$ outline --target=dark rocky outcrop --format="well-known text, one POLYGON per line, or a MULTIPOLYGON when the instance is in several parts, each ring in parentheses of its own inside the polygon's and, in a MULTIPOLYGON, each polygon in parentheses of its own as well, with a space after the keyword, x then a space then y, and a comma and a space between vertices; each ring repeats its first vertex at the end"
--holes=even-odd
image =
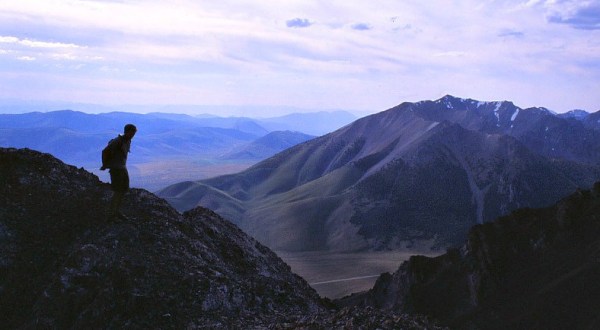
POLYGON ((371 306, 385 310, 400 312, 418 313, 430 316, 453 328, 482 329, 588 329, 600 327, 600 229, 600 182, 591 190, 580 190, 551 207, 540 209, 521 209, 494 222, 476 226, 470 231, 468 241, 462 248, 449 250, 446 254, 433 258, 417 256, 402 264, 394 274, 382 274, 372 290, 344 298, 337 303, 344 306, 371 306))
POLYGON ((132 189, 124 203, 131 220, 116 224, 105 223, 105 210, 111 191, 93 175, 62 163, 49 155, 26 150, 0 149, 0 203, 2 251, 0 286, 2 324, 9 327, 114 328, 125 326, 152 328, 180 328, 245 322, 252 325, 257 320, 285 315, 318 313, 325 310, 323 302, 312 289, 272 252, 211 211, 200 207, 181 215, 162 200, 143 190, 132 189))
POLYGON ((341 324, 355 325, 359 328, 370 328, 374 324, 381 324, 383 329, 406 328, 432 328, 426 319, 362 308, 336 311, 271 251, 210 210, 199 207, 183 214, 178 213, 163 200, 144 190, 133 189, 127 194, 124 212, 130 220, 109 224, 105 217, 105 210, 111 195, 108 185, 99 181, 97 177, 81 169, 66 165, 50 155, 26 149, 0 149, 0 323, 2 328, 49 329, 89 329, 112 328, 156 329, 235 328, 254 329, 327 328, 341 324))

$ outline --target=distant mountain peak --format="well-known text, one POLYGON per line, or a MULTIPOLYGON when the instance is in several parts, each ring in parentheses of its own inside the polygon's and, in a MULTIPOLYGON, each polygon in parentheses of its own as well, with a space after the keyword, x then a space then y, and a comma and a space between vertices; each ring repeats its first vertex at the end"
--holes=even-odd
POLYGON ((451 101, 453 102, 458 101, 463 102, 471 100, 472 99, 467 99, 461 98, 448 94, 446 94, 441 98, 437 101, 451 101))
POLYGON ((519 107, 515 106, 513 102, 505 100, 501 101, 481 101, 473 99, 467 98, 461 98, 450 95, 446 95, 441 98, 432 102, 445 105, 447 109, 460 110, 458 111, 470 110, 474 110, 483 107, 493 108, 495 112, 502 108, 515 108, 520 109, 519 107))
POLYGON ((456 109, 461 108, 464 103, 469 100, 461 98, 458 98, 451 95, 446 95, 434 102, 441 104, 443 104, 449 109, 456 109))
MULTIPOLYGON (((521 109, 509 101, 484 102, 447 95, 438 100, 402 103, 395 107, 360 119, 338 130, 283 151, 241 173, 199 181, 196 187, 183 186, 173 190, 165 190, 163 195, 183 211, 199 204, 214 208, 267 245, 278 250, 326 250, 400 248, 405 244, 432 242, 438 247, 454 244, 463 238, 470 224, 489 221, 519 207, 538 207, 554 202, 577 187, 587 187, 596 180, 600 171, 600 135, 579 123, 562 119, 541 108, 521 109), (325 223, 336 223, 344 230, 330 227, 323 229, 325 223), (286 237, 289 228, 295 228, 293 237, 286 237)), ((595 127, 591 116, 587 125, 595 127)))
POLYGON ((587 112, 587 111, 579 109, 575 109, 562 114, 558 115, 563 118, 570 118, 578 120, 583 120, 589 116, 591 114, 587 112))

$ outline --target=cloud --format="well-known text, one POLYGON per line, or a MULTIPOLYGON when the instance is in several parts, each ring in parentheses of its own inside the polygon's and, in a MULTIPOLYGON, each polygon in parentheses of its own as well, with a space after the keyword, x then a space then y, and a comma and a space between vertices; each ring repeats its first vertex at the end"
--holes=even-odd
POLYGON ((9 36, 0 36, 0 43, 16 43, 20 40, 18 38, 9 36))
POLYGON ((600 0, 589 0, 585 1, 575 0, 531 0, 524 6, 535 8, 540 8, 545 11, 547 21, 550 23, 566 25, 576 29, 585 30, 600 30, 600 0))
POLYGON ((59 61, 81 61, 88 62, 102 60, 101 56, 90 53, 87 46, 82 46, 71 43, 49 41, 45 41, 34 39, 21 38, 13 36, 4 36, 0 35, 0 45, 5 48, 0 50, 0 54, 13 54, 12 58, 21 61, 42 61, 46 60, 59 61))
POLYGON ((468 53, 460 51, 446 51, 448 52, 437 53, 432 56, 437 57, 451 57, 449 58, 456 57, 464 57, 468 55, 468 53))
POLYGON ((313 23, 308 20, 309 19, 303 18, 296 18, 286 21, 286 23, 287 27, 296 28, 303 28, 311 26, 313 23))
POLYGON ((19 43, 26 46, 34 48, 77 48, 81 46, 69 43, 52 42, 48 42, 36 41, 24 39, 25 40, 20 40, 19 43))
POLYGON ((356 24, 351 25, 352 29, 362 31, 371 30, 371 26, 365 23, 356 23, 356 24))
MULTIPOLYGON (((40 95, 88 96, 95 100, 105 100, 104 95, 94 96, 94 80, 106 78, 123 88, 114 102, 132 103, 143 100, 167 102, 253 103, 381 109, 394 104, 409 94, 425 99, 439 96, 447 92, 474 98, 509 99, 530 105, 556 106, 523 102, 517 96, 529 88, 540 99, 543 91, 559 91, 568 84, 583 97, 562 97, 566 100, 583 100, 598 108, 600 79, 600 45, 594 37, 580 29, 598 29, 598 0, 509 0, 491 1, 461 0, 450 3, 442 2, 385 0, 369 2, 357 0, 339 1, 295 0, 276 2, 230 0, 212 1, 177 0, 177 4, 158 0, 132 1, 110 0, 55 0, 51 1, 17 0, 3 2, 0 14, 0 66, 26 85, 38 86, 25 92, 13 87, 8 79, 0 80, 0 95, 8 95, 7 89, 33 99, 40 95), (150 83, 128 98, 128 81, 142 81, 150 83), (60 89, 65 75, 77 81, 60 89), (36 65, 14 64, 18 60, 35 59, 36 65), (73 67, 81 68, 78 72, 68 71, 73 67), (53 85, 52 93, 43 89, 53 85), (185 86, 189 92, 179 92, 185 86)), ((572 104, 582 109, 590 106, 572 104)))
POLYGON ((588 30, 600 30, 600 3, 593 3, 593 4, 578 8, 571 14, 567 13, 563 14, 559 13, 552 15, 548 18, 549 22, 561 24, 565 24, 577 29, 588 30))
POLYGON ((498 35, 500 37, 511 37, 520 38, 524 37, 524 33, 520 31, 508 30, 503 30, 505 31, 501 31, 498 35))
POLYGON ((77 48, 82 47, 71 43, 50 42, 40 41, 25 39, 20 39, 16 37, 8 36, 0 36, 0 43, 6 43, 17 44, 33 48, 77 48))

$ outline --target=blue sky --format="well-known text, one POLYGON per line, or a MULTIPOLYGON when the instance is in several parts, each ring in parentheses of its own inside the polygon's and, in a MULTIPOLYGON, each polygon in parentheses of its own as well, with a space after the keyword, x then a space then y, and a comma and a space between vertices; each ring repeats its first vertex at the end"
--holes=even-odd
POLYGON ((99 0, 0 0, 0 99, 40 102, 78 102, 112 106, 126 104, 155 105, 227 105, 284 106, 312 109, 343 109, 378 112, 403 102, 436 99, 446 94, 486 101, 509 100, 522 107, 543 106, 560 113, 577 108, 591 111, 600 111, 600 1, 532 0, 527 1, 459 0, 455 1, 345 0, 318 1, 313 0, 265 1, 221 0, 217 1, 99 0))

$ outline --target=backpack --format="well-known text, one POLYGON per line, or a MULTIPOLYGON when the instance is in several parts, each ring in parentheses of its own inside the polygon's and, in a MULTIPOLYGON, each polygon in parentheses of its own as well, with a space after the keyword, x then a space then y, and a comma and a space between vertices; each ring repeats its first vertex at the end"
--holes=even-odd
POLYGON ((107 145, 102 151, 101 157, 102 163, 100 170, 105 170, 109 166, 112 161, 113 157, 113 151, 111 147, 111 143, 115 140, 111 139, 108 143, 107 145))

